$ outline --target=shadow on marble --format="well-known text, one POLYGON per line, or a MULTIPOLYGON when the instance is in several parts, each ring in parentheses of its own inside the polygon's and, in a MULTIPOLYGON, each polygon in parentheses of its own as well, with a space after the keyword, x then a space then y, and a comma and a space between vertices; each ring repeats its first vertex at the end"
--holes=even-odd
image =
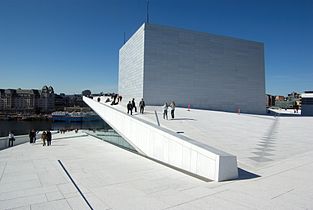
POLYGON ((186 120, 197 121, 195 119, 191 118, 175 118, 170 120, 186 120))
POLYGON ((250 179, 259 178, 260 176, 251 172, 245 170, 241 168, 238 168, 238 179, 236 180, 245 180, 250 179))

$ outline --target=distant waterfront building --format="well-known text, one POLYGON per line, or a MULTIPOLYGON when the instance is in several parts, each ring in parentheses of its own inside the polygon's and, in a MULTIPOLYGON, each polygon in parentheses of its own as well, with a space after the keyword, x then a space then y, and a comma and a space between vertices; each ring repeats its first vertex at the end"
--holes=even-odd
POLYGON ((0 89, 0 111, 11 112, 42 112, 46 113, 54 111, 54 91, 52 87, 43 86, 42 90, 30 89, 0 89))
POLYGON ((285 101, 285 97, 283 96, 275 96, 275 101, 285 101))
POLYGON ((306 92, 301 95, 302 99, 301 100, 301 115, 306 116, 313 116, 313 91, 304 91, 306 92))
POLYGON ((301 94, 296 92, 291 92, 293 93, 288 94, 287 100, 296 100, 301 98, 301 94))
POLYGON ((252 113, 257 113, 261 114, 265 113, 265 83, 264 60, 264 48, 263 43, 193 31, 149 24, 143 24, 127 42, 122 47, 119 52, 119 73, 118 92, 127 102, 134 97, 138 102, 143 97, 148 105, 161 105, 167 102, 175 101, 177 106, 186 107, 190 104, 192 108, 196 108, 236 112, 239 108, 241 112, 252 113))
POLYGON ((38 101, 38 107, 41 112, 53 112, 55 109, 55 98, 54 90, 50 85, 49 87, 45 86, 44 86, 41 91, 40 93, 40 97, 38 101))
POLYGON ((55 110, 58 111, 64 111, 64 107, 66 106, 66 102, 65 95, 64 93, 60 93, 62 94, 57 95, 59 94, 55 94, 55 110))
POLYGON ((75 94, 71 95, 67 95, 65 96, 66 102, 66 107, 72 107, 76 106, 81 107, 87 107, 87 105, 83 100, 83 99, 82 95, 78 94, 75 94))
POLYGON ((82 95, 78 94, 68 95, 63 94, 65 93, 58 94, 60 95, 55 94, 55 109, 58 111, 64 111, 66 107, 88 107, 83 100, 82 95))
POLYGON ((275 96, 267 94, 266 97, 266 107, 268 108, 274 106, 275 106, 275 96))
POLYGON ((283 96, 275 96, 275 106, 284 109, 292 109, 296 107, 300 108, 301 106, 301 94, 294 92, 293 92, 289 94, 288 95, 287 97, 283 96))

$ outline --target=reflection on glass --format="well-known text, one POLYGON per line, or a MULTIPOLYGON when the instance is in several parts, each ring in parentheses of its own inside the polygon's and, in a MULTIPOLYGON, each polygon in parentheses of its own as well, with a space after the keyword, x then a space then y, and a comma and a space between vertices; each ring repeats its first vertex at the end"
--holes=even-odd
POLYGON ((102 130, 87 131, 88 134, 96 137, 100 139, 118 146, 131 151, 136 152, 135 148, 132 146, 115 131, 112 129, 107 129, 109 130, 100 129, 102 130))

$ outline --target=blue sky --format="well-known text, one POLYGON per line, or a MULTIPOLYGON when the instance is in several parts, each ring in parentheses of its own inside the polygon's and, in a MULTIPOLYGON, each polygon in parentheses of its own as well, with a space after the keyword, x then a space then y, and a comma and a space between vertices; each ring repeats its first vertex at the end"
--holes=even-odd
MULTIPOLYGON (((145 20, 146 16, 146 0, 0 0, 0 88, 33 88, 38 89, 45 85, 52 85, 57 93, 80 93, 85 89, 89 89, 93 92, 117 91, 118 69, 118 50, 122 46, 125 32, 126 38, 130 37, 145 20)), ((264 42, 265 50, 266 92, 271 94, 284 95, 292 91, 313 90, 313 0, 187 0, 150 0, 150 23, 172 26, 223 35, 264 42)))

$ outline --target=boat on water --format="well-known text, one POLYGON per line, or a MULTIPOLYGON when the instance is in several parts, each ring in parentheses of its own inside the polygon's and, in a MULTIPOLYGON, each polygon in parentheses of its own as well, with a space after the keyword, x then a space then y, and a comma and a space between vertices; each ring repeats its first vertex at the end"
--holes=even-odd
POLYGON ((75 122, 92 121, 96 121, 101 119, 96 113, 92 112, 70 112, 58 111, 52 113, 52 119, 53 121, 70 122, 75 122))

